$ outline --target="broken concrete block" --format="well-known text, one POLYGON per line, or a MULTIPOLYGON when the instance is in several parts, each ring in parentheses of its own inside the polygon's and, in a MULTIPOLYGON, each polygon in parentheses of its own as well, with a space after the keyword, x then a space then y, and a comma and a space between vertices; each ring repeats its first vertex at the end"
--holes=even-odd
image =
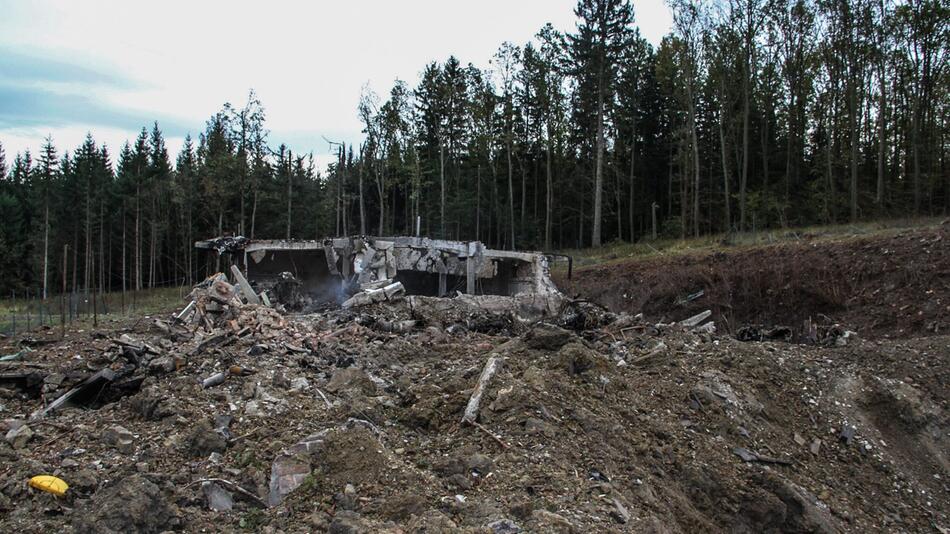
POLYGON ((846 346, 850 343, 857 339, 858 336, 856 332, 847 330, 835 339, 834 344, 839 347, 846 346))
POLYGON ((402 297, 405 293, 405 288, 400 281, 378 289, 370 289, 357 293, 341 304, 344 309, 363 306, 386 301, 396 300, 402 297))
POLYGON ((268 506, 276 506, 288 494, 302 484, 311 471, 310 461, 301 455, 288 455, 282 454, 273 462, 269 485, 268 506))
POLYGON ((207 457, 213 452, 224 452, 227 448, 227 439, 214 427, 209 419, 205 419, 194 425, 186 437, 185 442, 185 446, 188 452, 194 457, 207 457))
POLYGON ((236 265, 231 265, 231 272, 240 288, 241 291, 248 303, 257 305, 261 304, 260 299, 251 287, 249 282, 244 276, 236 265))
POLYGON ((261 417, 265 415, 263 411, 262 411, 258 402, 254 400, 251 400, 245 403, 245 408, 244 412, 246 416, 251 417, 261 417))
POLYGON ((493 534, 518 534, 524 531, 517 523, 509 519, 505 518, 491 522, 485 526, 491 530, 493 534))
POLYGON ((206 498, 209 509, 215 511, 230 511, 233 507, 233 497, 231 493, 212 481, 204 481, 201 486, 204 494, 206 498))
POLYGON ((134 451, 134 435, 127 429, 117 424, 106 429, 102 434, 102 438, 105 443, 115 448, 124 454, 132 454, 134 451))
POLYGON ((545 323, 540 323, 531 330, 525 335, 525 339, 527 347, 533 349, 555 351, 559 349, 567 343, 573 335, 570 331, 564 329, 557 326, 545 323))
POLYGON ((21 449, 25 447, 27 443, 31 440, 34 434, 31 428, 27 425, 23 424, 9 430, 5 436, 6 441, 15 449, 21 449))
POLYGON ((304 377, 299 377, 292 380, 290 384, 290 389, 296 391, 301 391, 309 389, 310 385, 309 381, 304 377))
POLYGON ((328 431, 324 430, 308 436, 302 440, 279 454, 273 462, 269 485, 269 492, 267 502, 268 506, 276 506, 288 494, 302 484, 311 471, 310 457, 323 443, 328 431))
POLYGON ((176 367, 174 359, 168 356, 164 356, 162 357, 155 358, 149 362, 148 367, 149 372, 153 374, 166 374, 175 371, 176 367))

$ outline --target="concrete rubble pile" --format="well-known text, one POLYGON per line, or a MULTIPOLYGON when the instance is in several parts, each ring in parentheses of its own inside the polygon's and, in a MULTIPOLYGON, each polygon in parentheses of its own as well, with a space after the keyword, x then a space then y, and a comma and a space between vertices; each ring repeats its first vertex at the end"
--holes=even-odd
MULTIPOLYGON (((565 296, 513 275, 500 281, 474 277, 476 292, 462 291, 466 277, 429 279, 429 271, 389 270, 386 257, 420 253, 414 247, 345 241, 334 252, 367 268, 331 279, 336 305, 313 313, 286 313, 262 270, 256 275, 236 265, 197 284, 175 312, 92 331, 75 328, 64 338, 29 342, 34 350, 0 367, 0 459, 0 530, 48 531, 70 526, 79 532, 245 531, 264 532, 678 532, 693 524, 702 530, 831 532, 872 530, 883 521, 853 499, 889 461, 883 438, 858 410, 870 403, 843 395, 873 393, 875 405, 894 403, 905 425, 924 440, 944 432, 945 413, 916 386, 805 358, 802 347, 719 336, 710 311, 652 320, 565 296), (26 483, 38 474, 59 477, 70 486, 60 498, 26 483), (493 283, 522 289, 511 294, 485 293, 493 283), (824 479, 842 486, 841 496, 827 492, 824 479)), ((257 254, 250 241, 218 239, 213 248, 234 256, 257 254)), ((545 274, 540 256, 525 256, 516 266, 523 275, 545 274)), ((931 495, 909 496, 878 492, 891 508, 912 498, 921 507, 931 495)), ((274 281, 287 270, 266 248, 258 266, 274 261, 274 281)), ((857 350, 863 365, 869 345, 856 338, 853 345, 826 350, 857 350)), ((905 514, 895 530, 913 531, 924 525, 905 514)), ((319 283, 300 271, 292 277, 303 285, 319 283)))

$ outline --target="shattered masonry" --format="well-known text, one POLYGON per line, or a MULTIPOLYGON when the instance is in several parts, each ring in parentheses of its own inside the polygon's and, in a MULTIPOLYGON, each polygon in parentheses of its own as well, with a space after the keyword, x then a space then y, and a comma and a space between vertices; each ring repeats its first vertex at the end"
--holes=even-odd
POLYGON ((381 237, 359 236, 318 240, 251 240, 241 237, 224 237, 195 242, 196 249, 216 250, 219 255, 229 254, 233 262, 242 266, 250 283, 291 308, 302 308, 309 304, 341 303, 358 292, 384 289, 398 282, 407 295, 444 297, 462 293, 469 295, 522 296, 555 296, 560 294, 549 276, 548 257, 541 253, 494 250, 477 241, 453 241, 414 237, 381 237), (309 302, 291 303, 298 295, 309 302))

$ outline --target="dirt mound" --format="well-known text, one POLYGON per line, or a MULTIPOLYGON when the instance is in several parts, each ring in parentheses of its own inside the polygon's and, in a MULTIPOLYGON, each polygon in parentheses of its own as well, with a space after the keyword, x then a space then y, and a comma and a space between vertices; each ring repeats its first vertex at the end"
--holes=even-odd
MULTIPOLYGON (((162 531, 343 532, 803 532, 942 531, 950 526, 947 459, 950 335, 872 341, 860 336, 839 347, 767 341, 740 341, 707 328, 651 321, 579 305, 545 323, 522 322, 486 332, 424 317, 403 329, 376 328, 406 319, 403 307, 279 317, 281 327, 245 328, 224 323, 193 335, 164 323, 133 322, 94 332, 70 331, 62 341, 54 335, 26 359, 4 366, 4 377, 33 371, 41 376, 40 396, 21 379, 0 383, 0 531, 158 532, 162 531), (43 412, 80 383, 108 392, 122 381, 100 382, 132 365, 125 377, 143 376, 139 384, 104 403, 88 400, 43 412), (28 486, 27 480, 39 473, 59 476, 71 486, 62 499, 28 486), (462 417, 478 397, 472 418, 462 417), (170 357, 172 366, 150 364, 170 357)), ((240 307, 232 311, 262 317, 257 308, 240 307)))
POLYGON ((642 313, 656 320, 678 320, 710 308, 721 329, 734 334, 746 325, 788 326, 798 341, 807 337, 806 320, 827 326, 837 324, 871 338, 931 335, 950 332, 950 225, 904 231, 896 234, 833 240, 811 240, 742 249, 635 260, 577 269, 569 282, 561 272, 554 279, 566 293, 582 295, 617 312, 642 313))

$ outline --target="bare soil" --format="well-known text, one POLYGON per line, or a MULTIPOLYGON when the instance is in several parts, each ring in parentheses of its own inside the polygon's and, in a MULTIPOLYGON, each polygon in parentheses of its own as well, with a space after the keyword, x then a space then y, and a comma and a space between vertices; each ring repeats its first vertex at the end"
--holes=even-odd
POLYGON ((728 247, 715 251, 618 262, 576 269, 572 280, 566 280, 566 273, 558 273, 557 283, 566 292, 588 298, 618 312, 643 313, 648 317, 659 319, 680 318, 710 308, 721 330, 733 333, 744 325, 789 326, 799 333, 805 320, 836 322, 868 338, 909 337, 947 333, 950 328, 950 223, 937 226, 905 230, 892 234, 828 238, 804 235, 799 241, 734 250, 728 247), (703 296, 687 303, 684 299, 703 290, 703 296))
POLYGON ((192 333, 151 318, 112 324, 96 331, 44 331, 0 342, 0 355, 31 345, 36 349, 17 362, 3 364, 0 374, 34 370, 42 377, 40 389, 0 384, 0 416, 5 433, 26 422, 32 433, 28 440, 0 439, 0 532, 158 532, 654 532, 946 532, 950 525, 950 465, 947 458, 950 337, 947 333, 947 227, 849 241, 778 246, 692 258, 669 258, 580 270, 571 287, 614 308, 614 313, 578 306, 551 320, 570 329, 478 314, 466 320, 419 316, 403 305, 283 317, 248 305, 230 328, 250 328, 252 333, 209 344, 219 330, 192 333), (30 422, 28 416, 101 368, 120 369, 129 364, 118 338, 124 334, 155 349, 140 365, 148 369, 139 387, 30 422), (841 346, 737 341, 725 329, 743 324, 797 324, 819 313, 860 333, 841 346), (274 462, 285 457, 310 473, 274 507, 267 507, 274 462), (483 397, 477 426, 460 423, 465 407, 490 354, 505 360, 483 397), (668 323, 714 307, 719 334, 697 333, 668 323), (71 485, 62 499, 27 486, 30 476, 55 474, 71 485), (209 484, 230 493, 231 510, 209 510, 209 484), (240 367, 221 384, 203 388, 199 381, 232 366, 240 367), (413 329, 391 334, 387 325, 417 319, 413 329), (701 288, 706 295, 681 307, 674 301, 701 288), (132 444, 122 443, 117 425, 130 431, 132 444))

